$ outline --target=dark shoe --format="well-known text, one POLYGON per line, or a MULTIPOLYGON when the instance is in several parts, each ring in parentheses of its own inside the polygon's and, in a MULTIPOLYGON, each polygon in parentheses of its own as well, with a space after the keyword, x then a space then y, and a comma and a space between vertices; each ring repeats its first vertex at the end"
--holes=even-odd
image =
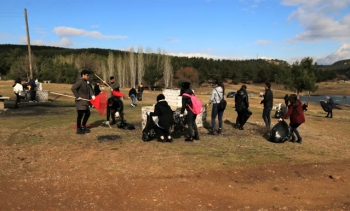
POLYGON ((216 135, 215 132, 215 130, 214 129, 210 129, 209 131, 209 135, 216 135))
POLYGON ((332 116, 328 117, 331 118, 332 118, 332 116))
POLYGON ((192 138, 195 140, 200 140, 199 135, 194 135, 192 138))
POLYGON ((325 116, 327 118, 330 116, 327 116, 329 115, 325 116))
POLYGON ((80 129, 84 131, 84 133, 90 133, 91 132, 90 129, 86 128, 87 127, 83 127, 80 129))
POLYGON ((165 138, 161 139, 163 138, 158 138, 158 140, 156 141, 161 142, 165 142, 166 141, 165 138))
POLYGON ((82 128, 78 128, 76 131, 76 134, 80 134, 81 135, 85 134, 85 132, 82 128))
POLYGON ((241 126, 240 125, 239 130, 244 130, 243 126, 241 126))
POLYGON ((220 127, 218 130, 217 128, 217 133, 220 134, 222 134, 222 129, 220 127))
POLYGON ((296 141, 294 134, 292 136, 291 142, 295 143, 296 141))
POLYGON ((302 138, 301 138, 297 140, 297 143, 301 144, 302 142, 302 138))
POLYGON ((168 136, 166 142, 173 142, 173 141, 172 137, 169 138, 168 136))
POLYGON ((184 140, 187 142, 193 142, 193 138, 191 137, 189 137, 184 140))

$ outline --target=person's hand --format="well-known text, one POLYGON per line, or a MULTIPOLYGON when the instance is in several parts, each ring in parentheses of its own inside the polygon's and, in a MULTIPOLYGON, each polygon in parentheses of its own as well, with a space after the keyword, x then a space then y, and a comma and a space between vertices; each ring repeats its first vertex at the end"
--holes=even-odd
POLYGON ((95 100, 95 96, 93 94, 92 96, 92 100, 95 100))
POLYGON ((150 115, 151 112, 148 111, 147 113, 146 111, 147 115, 150 115))
POLYGON ((111 87, 111 92, 113 92, 113 89, 111 87))
POLYGON ((211 105, 209 103, 205 105, 208 107, 211 105))
POLYGON ((116 118, 119 118, 120 115, 119 112, 116 112, 115 115, 116 118))
POLYGON ((180 113, 179 117, 183 117, 185 115, 181 114, 180 113))
POLYGON ((75 99, 78 101, 82 99, 83 98, 79 97, 75 99))
POLYGON ((279 118, 279 122, 283 121, 283 119, 281 118, 279 118))

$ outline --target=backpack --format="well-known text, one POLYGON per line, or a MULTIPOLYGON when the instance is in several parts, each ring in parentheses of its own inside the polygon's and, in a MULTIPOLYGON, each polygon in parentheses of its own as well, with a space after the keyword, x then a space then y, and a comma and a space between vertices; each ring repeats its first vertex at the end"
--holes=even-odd
POLYGON ((196 114, 200 114, 202 111, 203 110, 201 101, 193 94, 189 95, 191 94, 183 93, 183 96, 186 96, 190 98, 192 103, 192 107, 188 105, 188 106, 193 113, 196 114))

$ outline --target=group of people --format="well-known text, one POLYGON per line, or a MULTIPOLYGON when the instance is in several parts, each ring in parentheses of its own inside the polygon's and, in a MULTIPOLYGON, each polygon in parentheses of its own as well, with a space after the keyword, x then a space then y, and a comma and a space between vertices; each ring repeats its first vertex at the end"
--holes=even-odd
POLYGON ((28 97, 29 102, 37 102, 36 98, 36 94, 38 90, 42 90, 42 86, 40 82, 38 82, 38 79, 35 79, 33 78, 28 81, 28 83, 22 84, 22 82, 21 78, 17 78, 12 86, 13 88, 13 90, 16 96, 15 108, 19 108, 19 107, 21 100, 22 99, 26 98, 27 94, 26 96, 25 90, 28 90, 29 94, 29 99, 28 97))
MULTIPOLYGON (((90 71, 82 70, 81 75, 73 85, 71 89, 76 98, 75 101, 77 112, 77 134, 82 134, 90 132, 86 125, 90 115, 90 110, 89 99, 94 99, 99 92, 93 90, 88 81, 90 71)), ((165 95, 161 94, 157 96, 154 112, 149 113, 150 116, 158 116, 155 129, 157 133, 159 142, 171 142, 172 138, 170 134, 171 127, 173 124, 173 112, 165 99, 165 95)), ((196 120, 197 116, 192 109, 191 95, 194 95, 194 91, 191 88, 189 82, 184 82, 181 87, 180 94, 182 98, 182 104, 180 112, 180 117, 184 117, 185 112, 188 126, 187 132, 185 136, 185 141, 189 141, 200 140, 196 120)), ((211 116, 211 127, 208 133, 212 135, 222 133, 223 119, 224 110, 218 108, 220 101, 225 97, 225 89, 224 85, 221 81, 217 80, 214 85, 210 98, 206 106, 212 105, 211 116), (216 129, 216 118, 218 118, 218 126, 216 129)), ((293 136, 291 141, 301 143, 302 139, 297 129, 301 124, 305 122, 304 110, 300 101, 295 94, 291 94, 288 98, 288 112, 279 119, 280 122, 289 117, 291 126, 293 132, 297 137, 293 136)), ((123 104, 120 95, 115 95, 115 91, 119 92, 119 85, 115 82, 115 78, 111 75, 109 83, 103 82, 111 88, 111 96, 108 98, 107 115, 108 124, 111 116, 112 120, 111 124, 115 124, 116 118, 120 117, 122 123, 124 121, 123 104)), ((246 85, 242 85, 235 95, 235 109, 237 113, 236 128, 244 131, 244 126, 247 120, 247 114, 249 111, 249 103, 246 85)), ((265 83, 265 92, 263 99, 260 103, 264 105, 262 116, 267 130, 270 130, 271 120, 271 112, 273 105, 273 96, 270 83, 265 83)), ((131 106, 135 105, 136 90, 133 87, 128 94, 133 99, 131 106)))
MULTIPOLYGON (((89 81, 89 77, 90 71, 86 70, 82 70, 80 75, 75 82, 71 88, 72 93, 75 97, 75 103, 77 111, 77 118, 76 122, 77 128, 76 133, 81 134, 90 133, 90 130, 87 126, 87 122, 90 116, 90 99, 94 100, 96 96, 101 93, 100 87, 100 83, 98 81, 92 89, 92 87, 89 81)), ((116 81, 114 76, 109 77, 109 82, 103 81, 101 82, 106 85, 111 89, 108 95, 106 114, 106 125, 112 125, 116 124, 116 119, 119 118, 121 123, 125 123, 124 114, 124 105, 122 99, 123 95, 120 93, 120 89, 119 85, 116 81)), ((131 106, 135 107, 136 103, 136 89, 131 89, 129 93, 129 97, 133 100, 131 106)), ((142 96, 143 88, 142 83, 139 87, 139 91, 142 96)))

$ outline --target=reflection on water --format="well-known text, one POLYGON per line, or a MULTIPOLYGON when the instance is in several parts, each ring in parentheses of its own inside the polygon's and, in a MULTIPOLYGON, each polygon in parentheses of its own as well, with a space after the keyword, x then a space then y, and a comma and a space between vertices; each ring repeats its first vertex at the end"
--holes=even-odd
MULTIPOLYGON (((323 95, 311 96, 310 97, 306 95, 302 96, 301 95, 300 100, 303 102, 318 102, 325 99, 327 95, 323 95)), ((350 96, 331 95, 329 95, 327 96, 330 96, 332 98, 335 103, 340 104, 350 104, 350 96)))

